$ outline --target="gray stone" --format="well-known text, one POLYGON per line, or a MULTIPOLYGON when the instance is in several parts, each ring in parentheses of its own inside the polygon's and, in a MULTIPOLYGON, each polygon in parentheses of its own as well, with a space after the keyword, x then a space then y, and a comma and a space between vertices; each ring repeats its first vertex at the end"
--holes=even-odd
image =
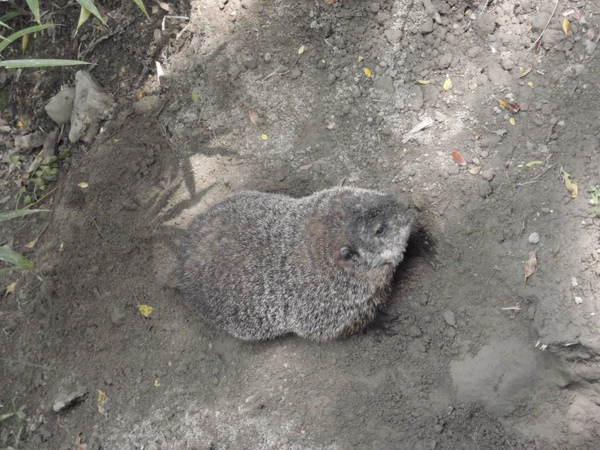
POLYGON ((433 30, 433 21, 432 17, 427 17, 423 23, 418 27, 418 31, 422 34, 428 34, 432 32, 433 30))
POLYGON ((531 244, 535 244, 539 243, 540 239, 540 237, 538 233, 536 232, 532 233, 531 233, 528 238, 528 242, 531 244))
POLYGON ((63 90, 50 99, 50 100, 45 106, 45 110, 49 117, 55 122, 61 126, 70 122, 75 95, 75 88, 71 87, 63 90))
POLYGON ((532 31, 536 32, 540 32, 544 29, 550 18, 550 13, 548 12, 542 11, 534 16, 531 21, 532 31))
POLYGON ((486 36, 493 33, 495 29, 496 25, 496 16, 492 13, 482 13, 477 19, 474 23, 474 28, 478 34, 482 36, 486 36))
POLYGON ((480 179, 479 190, 479 195, 484 198, 485 198, 492 194, 493 190, 491 184, 487 181, 482 179, 481 181, 480 179))
POLYGON ((451 52, 448 52, 443 54, 440 58, 439 62, 439 66, 441 69, 445 69, 449 67, 452 61, 452 56, 453 56, 451 52))
POLYGON ((542 44, 545 49, 550 49, 558 45, 563 43, 565 38, 564 32, 560 30, 556 30, 548 29, 542 37, 542 44))
POLYGON ((487 169, 482 172, 482 178, 487 181, 490 181, 494 178, 495 174, 493 170, 494 169, 487 169))
POLYGON ((456 326, 455 315, 452 310, 445 310, 443 314, 444 319, 449 326, 454 327, 456 326))
POLYGON ((402 36, 402 31, 400 30, 386 30, 384 34, 388 42, 393 45, 397 43, 401 40, 402 36))
POLYGON ((43 131, 37 131, 35 132, 21 136, 15 136, 14 146, 20 149, 28 151, 43 146, 46 135, 43 131))
POLYGON ((87 143, 91 142, 99 130, 100 122, 108 117, 114 106, 112 98, 104 92, 102 88, 90 73, 82 71, 78 71, 75 76, 76 82, 75 90, 76 89, 73 109, 71 117, 71 128, 69 134, 69 138, 70 142, 74 143, 82 139, 87 143))
POLYGON ((502 140, 502 137, 496 134, 492 134, 484 137, 479 141, 479 144, 481 148, 487 148, 494 147, 499 144, 502 140))
POLYGON ((393 94, 395 91, 392 78, 389 76, 380 76, 374 81, 373 86, 376 89, 381 90, 389 94, 393 94))
POLYGON ((486 69, 489 80, 493 83, 499 85, 503 87, 509 85, 512 81, 511 77, 501 66, 501 65, 496 62, 493 62, 488 65, 486 69))
POLYGON ((86 389, 77 387, 76 389, 69 393, 60 392, 55 398, 53 404, 53 411, 58 412, 81 401, 87 393, 86 389))

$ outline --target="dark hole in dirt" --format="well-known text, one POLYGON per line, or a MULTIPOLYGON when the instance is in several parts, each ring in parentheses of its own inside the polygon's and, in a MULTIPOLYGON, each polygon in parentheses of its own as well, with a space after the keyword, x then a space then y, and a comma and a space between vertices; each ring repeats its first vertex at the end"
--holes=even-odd
POLYGON ((428 258, 433 257, 436 253, 436 240, 425 227, 419 226, 414 230, 413 230, 408 242, 404 258, 405 260, 417 257, 421 257, 428 258))

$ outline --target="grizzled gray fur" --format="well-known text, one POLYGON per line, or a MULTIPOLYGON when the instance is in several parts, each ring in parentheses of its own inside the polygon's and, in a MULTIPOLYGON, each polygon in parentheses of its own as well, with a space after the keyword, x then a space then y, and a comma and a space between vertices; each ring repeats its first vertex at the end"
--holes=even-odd
POLYGON ((180 286, 184 296, 205 319, 240 339, 249 340, 262 340, 292 333, 307 338, 321 341, 351 334, 360 330, 373 321, 380 306, 386 301, 395 268, 402 261, 411 227, 413 212, 389 195, 377 191, 347 187, 322 190, 307 197, 297 199, 281 195, 256 192, 240 192, 217 204, 194 220, 183 243, 180 286))

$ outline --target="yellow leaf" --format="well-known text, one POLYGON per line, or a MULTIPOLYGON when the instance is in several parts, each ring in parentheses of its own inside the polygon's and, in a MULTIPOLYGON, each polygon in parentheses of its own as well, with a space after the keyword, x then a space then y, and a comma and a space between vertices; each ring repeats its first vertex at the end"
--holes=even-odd
POLYGON ((563 177, 565 186, 571 195, 572 198, 576 198, 578 194, 578 188, 577 184, 571 181, 570 176, 567 172, 563 170, 563 177))
POLYGON ((141 91, 138 91, 137 95, 137 99, 140 100, 142 99, 143 95, 143 91, 139 90, 141 91))
POLYGON ((500 108, 505 109, 507 107, 507 103, 506 101, 502 99, 498 99, 499 105, 500 108))
POLYGON ((305 48, 303 44, 298 50, 298 54, 300 55, 304 53, 303 52, 305 51, 305 48))
POLYGON ((194 90, 192 93, 192 101, 194 102, 198 101, 199 96, 198 92, 194 90))
POLYGON ((430 83, 430 80, 417 80, 417 83, 422 85, 426 85, 430 83))
POLYGON ((264 141, 268 140, 268 135, 266 134, 262 134, 261 137, 262 140, 264 141))
POLYGON ((533 160, 529 162, 524 165, 529 168, 530 168, 534 166, 535 165, 539 165, 543 164, 543 162, 539 160, 533 160))
POLYGON ((88 187, 88 183, 86 182, 81 182, 77 185, 82 189, 86 189, 88 187))
POLYGON ((145 304, 141 305, 138 305, 138 308, 140 312, 144 317, 148 318, 152 312, 153 311, 153 307, 148 305, 143 305, 145 304))
POLYGON ((105 405, 106 403, 109 399, 107 395, 107 394, 100 390, 97 390, 98 394, 97 403, 97 407, 99 412, 107 417, 107 413, 105 409, 105 405))
POLYGON ((158 379, 157 378, 154 382, 154 386, 157 387, 161 386, 160 385, 160 383, 158 379))
POLYGON ((359 63, 363 61, 364 60, 363 56, 358 55, 360 56, 358 56, 358 61, 359 63))
POLYGON ((568 36, 569 26, 569 22, 567 18, 564 18, 562 25, 562 28, 566 36, 567 34, 568 36))
POLYGON ((510 124, 514 126, 516 123, 515 119, 514 117, 510 117, 509 122, 510 124))
POLYGON ((445 91, 447 91, 452 88, 452 82, 449 76, 447 76, 445 82, 444 80, 443 89, 445 91))
POLYGON ((26 244, 25 243, 25 248, 26 248, 30 249, 34 247, 37 242, 37 239, 36 239, 32 241, 26 244))
POLYGON ((16 282, 12 282, 14 283, 9 284, 6 289, 5 292, 5 297, 11 294, 14 294, 14 290, 15 288, 17 283, 16 282))
POLYGON ((364 67, 363 69, 364 73, 366 76, 366 77, 370 78, 372 75, 372 71, 368 67, 364 67))
POLYGON ((533 84, 531 81, 526 84, 530 87, 533 88, 533 84))
POLYGON ((22 53, 24 54, 26 51, 28 46, 29 40, 29 35, 27 34, 22 37, 22 53))

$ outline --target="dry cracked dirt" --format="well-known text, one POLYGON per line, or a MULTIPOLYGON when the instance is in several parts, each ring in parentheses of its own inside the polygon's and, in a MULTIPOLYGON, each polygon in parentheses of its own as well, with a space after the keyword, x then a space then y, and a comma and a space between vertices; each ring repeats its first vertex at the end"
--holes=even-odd
MULTIPOLYGON (((71 149, 38 207, 51 211, 1 223, 0 242, 32 259, 37 274, 15 271, 2 275, 0 309, 0 416, 22 408, 22 414, 0 420, 0 448, 35 449, 600 449, 600 248, 597 205, 600 181, 600 49, 600 1, 493 1, 477 3, 452 0, 336 1, 203 0, 171 3, 143 19, 133 4, 110 2, 101 10, 108 18, 107 28, 90 23, 73 38, 73 9, 56 8, 53 20, 67 24, 45 42, 38 36, 36 51, 93 62, 90 72, 117 104, 93 142, 70 144, 67 125, 61 132, 56 150, 71 149), (405 262, 399 267, 386 311, 399 316, 395 335, 361 334, 320 344, 292 337, 251 344, 229 337, 190 312, 173 283, 179 239, 192 217, 232 193, 249 188, 300 196, 337 184, 373 188, 410 196, 419 212, 420 234, 413 239, 405 262), (148 319, 139 312, 140 304, 154 307, 148 319)), ((56 128, 41 108, 64 86, 73 85, 75 68, 20 73, 2 88, 15 106, 20 126, 4 128, 1 153, 2 211, 22 207, 25 170, 39 150, 15 148, 15 135, 56 128)))

